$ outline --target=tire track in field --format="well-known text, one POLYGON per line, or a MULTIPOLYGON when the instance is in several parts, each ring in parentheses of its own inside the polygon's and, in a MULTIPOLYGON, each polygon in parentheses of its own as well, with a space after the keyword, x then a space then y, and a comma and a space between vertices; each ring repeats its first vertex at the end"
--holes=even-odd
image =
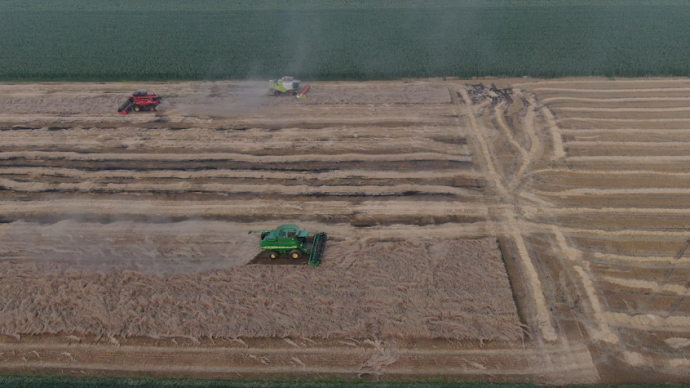
POLYGON ((522 94, 522 92, 518 90, 515 92, 520 96, 524 96, 528 104, 526 113, 524 117, 523 127, 530 140, 530 149, 526 156, 522 159, 522 163, 513 177, 508 186, 508 190, 511 191, 515 190, 522 182, 523 177, 526 173, 536 162, 543 151, 543 147, 536 129, 536 102, 531 96, 522 94))
MULTIPOLYGON (((572 214, 582 215, 581 227, 553 226, 562 237, 558 244, 567 246, 564 234, 578 239, 578 244, 584 247, 594 238, 602 242, 592 242, 591 250, 600 249, 604 252, 581 252, 573 257, 580 265, 574 266, 585 285, 594 313, 594 321, 613 329, 622 341, 617 352, 611 353, 633 367, 646 365, 653 366, 653 362, 637 352, 641 347, 626 340, 624 328, 647 330, 690 332, 690 318, 670 315, 689 293, 685 286, 637 279, 634 274, 644 271, 666 270, 667 274, 675 268, 688 268, 690 259, 667 256, 654 256, 655 252, 664 252, 664 247, 687 240, 689 231, 654 230, 636 229, 638 222, 627 224, 623 216, 653 216, 661 220, 668 216, 687 217, 690 213, 690 208, 655 208, 654 198, 662 195, 666 197, 687 196, 690 192, 679 180, 690 178, 688 172, 670 170, 681 167, 690 161, 686 156, 677 154, 689 141, 684 141, 682 125, 690 120, 671 112, 690 112, 690 107, 674 104, 690 100, 688 95, 675 97, 644 94, 652 92, 673 93, 690 91, 690 88, 608 89, 540 88, 535 84, 533 90, 539 93, 561 92, 575 95, 546 97, 541 102, 548 103, 573 101, 568 106, 556 108, 558 113, 581 112, 592 116, 558 118, 558 123, 575 122, 572 129, 565 129, 561 132, 567 136, 575 136, 575 140, 567 142, 573 153, 598 154, 605 148, 610 151, 604 156, 570 156, 565 159, 566 166, 553 169, 547 168, 532 172, 532 176, 552 191, 531 190, 534 195, 552 197, 582 196, 582 203, 586 206, 587 198, 592 198, 592 204, 603 203, 601 198, 610 197, 617 202, 620 196, 621 205, 630 203, 630 197, 649 201, 640 208, 610 207, 595 209, 582 207, 524 208, 526 217, 572 214), (668 315, 612 313, 611 307, 620 301, 608 299, 606 291, 620 287, 653 294, 674 293, 679 296, 668 315), (590 263, 606 263, 633 273, 629 275, 599 277, 589 269, 590 263), (620 220, 623 230, 603 230, 596 226, 601 216, 620 220), (618 188, 616 179, 607 184, 603 180, 613 178, 637 180, 642 187, 618 188), (633 252, 648 252, 652 254, 636 256, 617 254, 622 246, 641 249, 633 252), (587 103, 616 103, 607 108, 599 106, 577 106, 576 102, 587 103), (580 97, 577 93, 602 93, 611 98, 580 97), (612 153, 653 153, 648 156, 610 155, 612 153), (623 104, 646 102, 657 108, 639 105, 635 108, 623 104), (672 106, 650 103, 664 101, 675 102, 672 106), (618 129, 596 128, 597 122, 602 126, 623 127, 618 129), (579 122, 586 123, 595 128, 578 128, 579 122), (647 130, 642 128, 658 123, 657 127, 647 130), (629 118, 636 113, 644 119, 629 118), (628 97, 622 93, 637 93, 628 97), (572 184, 568 177, 577 178, 572 184), (607 111, 610 115, 596 114, 607 111), (629 167, 635 170, 620 170, 629 167)), ((557 224, 557 217, 550 222, 557 224)))
POLYGON ((547 122, 548 128, 551 135, 552 141, 553 150, 552 151, 556 160, 562 160, 566 155, 565 150, 559 126, 558 127, 557 121, 554 115, 549 108, 544 105, 542 105, 540 110, 547 122))
MULTIPOLYGON (((544 341, 553 342, 558 340, 558 336, 552 322, 539 276, 526 247, 523 235, 524 231, 518 227, 518 221, 513 209, 505 209, 496 215, 501 216, 500 226, 496 225, 504 236, 508 236, 517 244, 519 262, 527 278, 533 300, 535 304, 535 323, 544 341)), ((473 134, 473 138, 477 143, 477 147, 482 166, 489 180, 493 182, 493 186, 497 191, 498 197, 504 200, 510 200, 512 196, 504 184, 505 177, 498 173, 496 167, 500 162, 493 163, 497 156, 491 152, 484 136, 484 130, 480 126, 476 117, 472 102, 465 87, 459 87, 457 93, 464 101, 464 110, 473 134)), ((533 142, 530 149, 535 156, 539 147, 533 142)), ((524 163, 533 163, 533 160, 525 160, 524 163)), ((551 360, 547 357, 544 361, 548 364, 551 360)), ((454 91, 449 88, 449 92, 453 97, 454 91)), ((534 112, 534 105, 532 104, 532 112, 534 112)))
POLYGON ((501 131, 503 135, 507 140, 512 147, 520 154, 521 161, 525 162, 529 158, 527 150, 520 144, 516 140, 512 133, 511 129, 508 125, 505 118, 504 113, 505 103, 501 103, 493 108, 493 116, 495 117, 501 131))

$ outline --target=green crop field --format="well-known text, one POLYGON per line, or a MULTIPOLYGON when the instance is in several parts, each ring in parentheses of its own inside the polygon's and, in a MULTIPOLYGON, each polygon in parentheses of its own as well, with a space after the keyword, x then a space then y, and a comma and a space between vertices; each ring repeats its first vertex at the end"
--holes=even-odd
MULTIPOLYGON (((0 377, 0 385, 9 388, 83 388, 99 387, 104 388, 256 388, 539 388, 544 386, 535 384, 513 384, 507 383, 501 384, 479 383, 437 382, 378 382, 356 381, 347 382, 327 381, 303 381, 299 382, 279 381, 230 381, 208 380, 168 380, 95 378, 89 379, 42 377, 0 377)), ((623 385, 618 388, 660 388, 663 386, 643 385, 623 385)), ((570 386, 574 388, 614 388, 610 386, 596 385, 598 386, 570 386)))
POLYGON ((27 1, 0 0, 0 80, 135 80, 261 78, 291 74, 304 79, 377 79, 438 76, 524 76, 553 77, 573 75, 641 76, 650 75, 690 75, 690 1, 645 1, 638 0, 601 2, 585 0, 457 0, 344 0, 216 0, 144 2, 131 0, 56 1, 44 0, 27 1))

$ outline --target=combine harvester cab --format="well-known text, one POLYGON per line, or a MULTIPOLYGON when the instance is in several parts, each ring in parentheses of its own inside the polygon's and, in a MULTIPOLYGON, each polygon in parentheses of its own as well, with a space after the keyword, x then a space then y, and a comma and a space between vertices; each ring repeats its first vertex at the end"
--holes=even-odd
POLYGON ((305 98, 307 92, 311 89, 310 85, 306 85, 305 87, 300 89, 300 85, 301 81, 296 79, 290 76, 285 76, 277 80, 269 80, 269 90, 273 95, 278 96, 284 95, 295 96, 298 98, 305 98))
POLYGON ((144 111, 155 111, 158 104, 161 104, 162 98, 153 93, 149 93, 146 89, 141 89, 132 93, 129 97, 118 109, 118 114, 125 115, 134 110, 135 112, 144 111))
MULTIPOLYGON (((299 264, 306 261, 306 265, 317 266, 321 264, 327 240, 327 233, 318 233, 310 237, 308 231, 300 229, 297 225, 288 224, 280 226, 274 230, 252 230, 248 233, 260 233, 261 237, 260 244, 261 249, 268 257, 271 261, 276 260, 288 259, 284 264, 299 264)), ((258 255, 251 263, 255 264, 262 263, 261 259, 258 255)))

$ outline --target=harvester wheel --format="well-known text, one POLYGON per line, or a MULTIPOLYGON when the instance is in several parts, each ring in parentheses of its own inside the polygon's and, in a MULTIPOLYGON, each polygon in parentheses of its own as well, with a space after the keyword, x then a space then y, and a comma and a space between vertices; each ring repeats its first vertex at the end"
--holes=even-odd
POLYGON ((156 111, 156 107, 155 105, 151 105, 150 107, 150 111, 156 111))
POLYGON ((274 96, 280 96, 281 92, 280 94, 280 91, 276 91, 278 90, 274 91, 274 96))
POLYGON ((289 255, 291 259, 295 259, 296 260, 301 258, 302 253, 301 251, 297 249, 294 249, 290 251, 289 255))
POLYGON ((141 106, 137 105, 134 105, 133 108, 133 110, 137 112, 141 111, 141 106))
POLYGON ((277 259, 279 255, 277 251, 270 251, 268 255, 271 260, 273 260, 277 259))
POLYGON ((290 96, 294 96, 295 94, 296 93, 292 90, 288 92, 289 97, 290 96))

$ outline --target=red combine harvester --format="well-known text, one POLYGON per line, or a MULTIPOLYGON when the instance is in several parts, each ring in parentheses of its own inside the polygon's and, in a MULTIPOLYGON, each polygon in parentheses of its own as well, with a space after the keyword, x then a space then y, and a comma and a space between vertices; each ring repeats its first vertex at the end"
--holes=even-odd
POLYGON ((149 93, 146 89, 141 89, 134 92, 129 96, 128 100, 123 103, 118 110, 118 114, 124 115, 128 114, 132 109, 136 112, 145 110, 148 111, 155 111, 157 105, 161 102, 162 98, 153 93, 149 93))

